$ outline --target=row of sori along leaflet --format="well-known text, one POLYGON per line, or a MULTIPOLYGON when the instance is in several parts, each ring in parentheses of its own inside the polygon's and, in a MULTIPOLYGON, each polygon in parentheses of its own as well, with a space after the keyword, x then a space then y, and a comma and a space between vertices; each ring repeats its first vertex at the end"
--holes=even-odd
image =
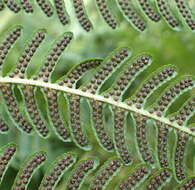
MULTIPOLYGON (((147 18, 154 22, 159 22, 163 18, 170 27, 175 30, 181 30, 183 26, 187 25, 192 31, 195 31, 195 18, 194 14, 189 5, 188 1, 182 0, 170 0, 172 1, 164 0, 155 0, 155 3, 150 2, 150 0, 138 0, 135 2, 131 0, 116 0, 116 2, 125 19, 130 22, 132 26, 136 29, 140 31, 144 31, 147 27, 147 18), (172 10, 172 7, 176 7, 178 14, 175 14, 176 10, 172 10), (172 6, 173 3, 176 6, 172 6)), ((46 16, 50 17, 56 13, 60 21, 64 26, 70 22, 70 19, 66 9, 65 2, 62 0, 54 0, 54 2, 50 2, 49 0, 36 0, 37 5, 38 5, 46 16)), ((113 29, 117 28, 119 24, 119 21, 117 21, 116 14, 112 12, 112 8, 106 0, 94 0, 100 13, 102 17, 109 26, 113 29)), ((77 17, 78 21, 84 30, 88 31, 92 30, 93 26, 87 14, 85 6, 83 0, 71 0, 74 8, 76 17, 77 17)), ((29 0, 21 0, 19 3, 15 0, 0 0, 0 10, 4 10, 5 4, 12 12, 17 13, 23 10, 27 13, 34 13, 34 8, 33 3, 29 0)))

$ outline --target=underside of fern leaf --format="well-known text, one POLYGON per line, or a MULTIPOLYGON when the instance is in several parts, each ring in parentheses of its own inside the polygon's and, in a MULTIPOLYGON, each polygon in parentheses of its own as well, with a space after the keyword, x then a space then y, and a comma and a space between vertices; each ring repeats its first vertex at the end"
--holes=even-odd
MULTIPOLYGON (((152 71, 147 77, 143 77, 143 81, 135 92, 130 93, 133 83, 153 66, 152 56, 148 54, 141 54, 131 58, 131 50, 127 48, 120 48, 115 50, 104 59, 98 58, 87 59, 72 68, 63 76, 56 80, 52 78, 61 56, 66 53, 66 49, 73 37, 72 33, 66 32, 56 40, 41 66, 30 76, 28 72, 35 56, 40 50, 43 41, 47 39, 47 32, 41 29, 36 32, 26 45, 18 60, 6 74, 3 69, 7 58, 22 34, 22 27, 18 26, 11 29, 0 45, 1 70, 0 83, 1 100, 4 110, 21 133, 27 133, 29 138, 38 134, 41 138, 48 139, 53 131, 63 143, 71 143, 87 154, 74 166, 77 157, 71 153, 60 155, 45 173, 40 186, 40 190, 54 189, 64 174, 69 168, 74 167, 66 181, 66 189, 77 189, 88 188, 92 190, 109 188, 109 183, 115 183, 118 189, 127 189, 131 187, 137 187, 141 189, 157 189, 168 186, 173 180, 178 187, 188 185, 193 187, 194 168, 187 167, 187 160, 189 156, 188 149, 190 143, 194 145, 195 132, 191 126, 190 121, 195 112, 194 96, 184 100, 182 106, 173 113, 170 112, 171 106, 186 93, 193 91, 195 86, 194 76, 177 77, 178 70, 173 66, 167 65, 152 71), (99 149, 107 154, 112 154, 116 156, 102 164, 90 152, 94 147, 94 138, 99 149), (85 80, 85 75, 91 71, 91 79, 78 86, 80 80, 85 80), (131 166, 133 166, 128 179, 121 174, 131 166), (148 101, 159 89, 161 92, 153 103, 148 101), (123 176, 119 184, 114 181, 116 175, 123 176), (85 181, 92 175, 90 186, 86 186, 85 181), (153 147, 150 142, 151 134, 155 141, 153 147), (83 111, 87 112, 88 118, 84 118, 83 111), (109 117, 104 113, 109 110, 109 117), (111 124, 108 126, 108 117, 111 124)), ((39 151, 30 157, 21 167, 13 185, 14 190, 26 189, 35 172, 46 160, 46 152, 39 151)), ((2 154, 2 160, 5 154, 8 161, 14 156, 15 146, 11 144, 2 154)), ((6 133, 9 127, 2 113, 0 120, 0 132, 6 133)), ((83 15, 84 9, 82 1, 74 1, 75 10, 79 9, 83 15)), ((83 23, 79 20, 89 30, 88 20, 83 23)), ((8 163, 3 163, 5 169, 8 163)), ((149 4, 142 4, 143 8, 149 4)), ((119 2, 121 7, 124 4, 119 2)), ((2 170, 3 175, 5 170, 2 170)))

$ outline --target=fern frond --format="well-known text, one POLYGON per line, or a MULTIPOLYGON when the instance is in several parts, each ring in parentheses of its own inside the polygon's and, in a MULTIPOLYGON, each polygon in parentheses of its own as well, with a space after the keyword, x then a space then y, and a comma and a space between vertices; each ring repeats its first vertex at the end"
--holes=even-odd
MULTIPOLYGON (((55 44, 44 63, 43 62, 43 66, 41 70, 38 74, 38 76, 40 79, 41 77, 43 81, 48 82, 50 79, 50 77, 55 67, 55 66, 63 52, 72 39, 72 33, 66 33, 62 35, 62 36, 55 44)), ((35 80, 38 77, 34 77, 35 80)))
MULTIPOLYGON (((57 41, 44 62, 40 71, 29 76, 26 71, 32 69, 28 67, 33 55, 39 51, 39 46, 46 34, 44 30, 39 30, 25 49, 20 57, 16 67, 17 72, 13 69, 12 73, 0 76, 0 84, 2 95, 2 104, 8 107, 7 113, 12 116, 13 122, 21 129, 29 133, 35 129, 42 138, 48 138, 51 124, 58 138, 65 142, 73 141, 77 147, 85 151, 93 148, 88 130, 93 129, 95 137, 103 149, 109 154, 116 154, 118 157, 101 168, 94 179, 90 188, 95 189, 100 186, 101 190, 105 188, 112 177, 121 169, 137 162, 142 163, 147 162, 149 168, 152 172, 151 183, 155 182, 159 186, 166 184, 168 178, 167 167, 170 167, 172 171, 178 179, 178 183, 185 178, 189 177, 186 167, 185 159, 187 159, 186 146, 190 139, 194 139, 195 135, 194 131, 190 129, 188 122, 185 122, 186 115, 184 115, 184 119, 182 124, 175 121, 170 117, 180 114, 180 109, 172 115, 168 111, 170 107, 183 93, 191 90, 194 86, 194 78, 190 76, 173 79, 176 75, 176 69, 170 65, 159 68, 143 81, 138 90, 127 98, 123 95, 129 90, 133 82, 136 82, 137 76, 147 70, 148 66, 152 65, 151 56, 142 54, 131 62, 129 58, 131 54, 129 48, 121 48, 116 50, 104 59, 95 58, 84 61, 72 68, 66 75, 55 81, 52 80, 52 75, 62 54, 72 38, 72 33, 66 33, 57 41), (148 103, 149 99, 153 94, 162 84, 167 84, 168 87, 164 89, 161 96, 154 103, 147 107, 143 106, 148 103), (156 131, 154 138, 156 142, 154 149, 154 154, 147 135, 150 129, 151 121, 156 131), (110 120, 112 120, 112 126, 106 127, 106 120, 104 112, 105 108, 110 109, 110 120), (174 148, 170 149, 168 137, 170 133, 174 133, 176 142, 174 148), (90 81, 80 85, 76 85, 86 76, 84 75, 93 70, 90 81), (89 113, 87 124, 82 116, 82 105, 89 113), (41 94, 41 99, 43 103, 38 100, 37 92, 41 94), (164 171, 164 173, 153 173, 156 168, 159 172, 164 171), (41 113, 41 106, 44 107, 45 113, 41 113), (132 134, 128 133, 131 129, 132 134), (159 178, 161 183, 156 179, 159 178)), ((193 115, 194 111, 191 102, 189 108, 185 113, 189 116, 193 115)), ((83 177, 76 185, 78 189, 83 181, 83 177)), ((145 187, 150 186, 148 178, 144 183, 145 187)), ((10 49, 14 41, 7 40, 5 44, 10 43, 10 49)), ((76 187, 69 182, 70 189, 76 187)), ((54 181, 53 186, 57 185, 54 181)), ((61 175, 56 180, 60 179, 61 175)))
POLYGON ((46 155, 45 152, 38 152, 31 156, 24 164, 21 168, 17 175, 15 179, 15 181, 12 187, 12 190, 23 190, 27 189, 27 187, 29 183, 32 176, 39 167, 43 164, 46 159, 46 155))
MULTIPOLYGON (((141 87, 137 92, 135 95, 135 99, 134 97, 132 101, 138 108, 144 107, 145 102, 150 95, 157 89, 162 85, 170 80, 175 77, 177 73, 176 72, 174 68, 165 66, 165 68, 161 68, 159 72, 155 72, 157 73, 151 75, 146 82, 143 83, 141 87)), ((131 103, 129 102, 128 102, 129 104, 131 103)))
POLYGON ((121 158, 124 162, 126 164, 130 164, 130 163, 132 160, 130 153, 128 149, 127 144, 125 137, 125 131, 126 133, 124 126, 126 122, 125 121, 125 115, 128 113, 125 113, 125 111, 119 108, 120 109, 116 109, 114 115, 115 113, 115 116, 114 121, 115 119, 114 126, 114 137, 115 147, 116 151, 121 158))
POLYGON ((146 189, 149 190, 154 189, 158 189, 163 186, 168 182, 169 179, 170 181, 171 174, 170 170, 166 169, 160 169, 162 170, 158 171, 155 173, 150 177, 150 181, 148 185, 147 183, 146 189))
POLYGON ((116 69, 120 67, 120 63, 121 64, 128 58, 129 54, 128 49, 124 48, 120 49, 115 53, 107 58, 105 60, 101 67, 99 67, 97 72, 91 81, 87 86, 83 88, 83 91, 88 91, 93 94, 97 94, 101 93, 99 92, 101 88, 103 85, 116 70, 116 69))
POLYGON ((96 0, 96 3, 99 11, 107 24, 113 29, 115 29, 117 27, 117 23, 116 19, 109 8, 109 6, 107 4, 107 0, 96 0))
POLYGON ((121 11, 124 15, 127 20, 137 29, 140 31, 144 31, 146 28, 147 27, 144 18, 141 17, 137 11, 136 11, 134 6, 132 2, 127 0, 117 0, 117 2, 121 11))
POLYGON ((83 128, 81 123, 81 119, 80 117, 81 113, 80 109, 81 101, 81 97, 76 95, 69 95, 68 97, 70 117, 70 126, 72 133, 72 135, 73 139, 78 146, 86 150, 89 150, 91 148, 85 132, 82 128, 83 128))
POLYGON ((15 13, 16 13, 20 12, 21 8, 19 4, 17 4, 19 3, 14 0, 4 0, 4 2, 9 9, 15 13))
POLYGON ((15 27, 15 28, 10 30, 9 34, 7 35, 5 39, 0 45, 0 66, 2 65, 8 54, 10 50, 13 46, 18 38, 21 36, 22 28, 19 26, 15 27))
POLYGON ((92 25, 90 20, 89 19, 87 15, 83 1, 84 0, 72 0, 75 11, 76 16, 80 24, 83 28, 85 30, 88 32, 92 29, 92 25))
POLYGON ((139 149, 140 155, 141 153, 142 159, 146 162, 148 162, 152 164, 154 163, 154 160, 153 160, 151 152, 149 148, 148 142, 146 138, 146 126, 147 118, 139 115, 134 114, 134 116, 136 123, 136 136, 137 142, 139 149))
POLYGON ((182 190, 189 189, 193 189, 195 186, 195 177, 192 177, 188 178, 189 179, 183 181, 181 185, 178 185, 180 186, 175 189, 177 190, 182 190))
POLYGON ((164 125, 161 123, 157 122, 156 125, 158 125, 158 142, 157 146, 158 154, 158 159, 161 167, 168 167, 170 165, 168 155, 168 148, 167 146, 168 142, 169 126, 165 125, 164 125))
POLYGON ((39 190, 48 190, 46 189, 54 190, 59 181, 63 175, 65 171, 66 171, 75 163, 76 159, 74 155, 70 154, 64 154, 60 156, 59 156, 50 167, 46 172, 39 187, 39 190))
POLYGON ((36 92, 36 88, 34 86, 22 85, 20 87, 22 90, 24 96, 25 102, 26 108, 27 106, 27 111, 34 125, 34 127, 43 138, 48 137, 49 133, 49 130, 46 123, 42 117, 41 116, 40 110, 39 110, 37 101, 35 96, 36 92))
POLYGON ((92 190, 94 190, 99 189, 104 190, 108 184, 112 179, 119 171, 121 167, 121 163, 120 162, 118 159, 112 159, 108 161, 101 167, 92 181, 92 182, 89 189, 92 190))
POLYGON ((133 173, 127 177, 128 178, 124 180, 118 185, 118 189, 121 190, 130 190, 130 189, 138 187, 140 183, 144 181, 147 177, 149 173, 149 169, 148 171, 147 167, 143 166, 140 166, 136 167, 133 171, 133 173))
POLYGON ((20 0, 22 9, 25 9, 23 10, 27 13, 33 13, 34 11, 33 6, 30 0, 20 0))
POLYGON ((102 59, 98 58, 97 59, 93 58, 95 59, 90 59, 86 60, 75 66, 68 72, 64 79, 59 81, 59 85, 60 85, 64 86, 63 85, 67 86, 71 88, 76 88, 76 84, 82 77, 85 73, 93 68, 99 67, 102 62, 102 59))
POLYGON ((136 108, 134 105, 131 105, 131 106, 125 103, 121 102, 117 102, 104 97, 100 95, 95 95, 88 92, 83 92, 83 90, 76 89, 72 89, 64 86, 64 87, 55 84, 49 83, 47 83, 40 81, 29 79, 24 79, 14 78, 14 79, 7 77, 1 77, 0 80, 1 83, 23 84, 27 84, 30 85, 43 87, 46 89, 48 88, 57 90, 58 91, 62 91, 68 93, 77 95, 91 99, 95 99, 95 100, 103 102, 114 106, 119 107, 125 110, 129 110, 131 112, 135 112, 147 117, 148 118, 154 119, 154 120, 163 122, 164 123, 169 125, 169 126, 181 131, 182 131, 192 136, 194 136, 193 132, 191 132, 186 126, 182 127, 176 124, 177 123, 172 123, 168 118, 164 117, 165 116, 160 117, 157 115, 149 112, 149 111, 141 109, 136 108))
POLYGON ((178 20, 172 12, 169 5, 167 0, 156 0, 156 1, 159 11, 165 20, 169 25, 171 27, 175 30, 179 30, 180 26, 180 24, 178 20))
POLYGON ((10 84, 2 84, 1 82, 0 87, 1 91, 3 94, 4 99, 7 106, 7 108, 9 112, 12 117, 12 118, 15 122, 17 127, 21 130, 21 129, 27 133, 31 133, 33 127, 29 122, 22 114, 19 110, 19 107, 14 94, 14 86, 13 86, 10 84))
POLYGON ((37 3, 40 8, 47 17, 50 17, 54 14, 53 7, 50 2, 49 0, 36 0, 37 3))
POLYGON ((96 168, 99 164, 99 161, 97 159, 91 158, 93 159, 89 159, 82 161, 80 161, 75 168, 72 173, 68 180, 67 187, 66 185, 67 190, 77 190, 81 189, 81 187, 83 183, 86 178, 92 171, 96 169, 96 168))
POLYGON ((194 82, 192 78, 190 77, 186 77, 183 79, 179 80, 179 82, 178 82, 165 90, 164 94, 160 97, 156 104, 158 104, 152 108, 151 111, 152 112, 153 112, 160 116, 166 113, 166 112, 173 102, 180 96, 177 95, 180 95, 187 91, 188 90, 193 88, 194 86, 194 82))
MULTIPOLYGON (((54 162, 46 164, 44 168, 39 168, 47 161, 47 152, 38 150, 22 163, 22 167, 19 170, 17 154, 18 146, 13 143, 9 143, 0 150, 0 185, 6 178, 6 171, 8 178, 13 170, 18 172, 13 183, 12 190, 25 190, 32 185, 41 190, 53 190, 57 188, 71 190, 83 189, 102 190, 114 188, 122 190, 132 189, 145 190, 168 189, 172 187, 182 190, 195 189, 194 167, 195 157, 194 147, 195 141, 195 128, 194 124, 195 108, 195 99, 194 94, 195 80, 194 76, 176 76, 179 72, 174 66, 168 65, 154 69, 151 54, 141 54, 130 60, 131 50, 126 47, 117 49, 104 58, 93 58, 85 60, 74 66, 68 71, 59 71, 65 76, 55 77, 59 62, 73 38, 73 33, 65 31, 51 46, 49 52, 42 55, 44 59, 39 68, 35 60, 47 45, 47 36, 51 37, 45 29, 38 29, 25 43, 25 38, 22 38, 23 26, 15 26, 8 31, 0 45, 0 134, 2 134, 2 142, 10 138, 4 134, 11 131, 11 136, 18 137, 18 131, 28 139, 33 139, 36 143, 30 141, 30 146, 29 152, 37 148, 49 149, 48 153, 56 154, 60 152, 60 156, 56 158, 54 162), (13 49, 20 55, 9 63, 10 68, 6 66, 13 49), (40 178, 41 184, 33 184, 36 171, 41 171, 36 177, 40 178), (52 149, 42 144, 45 140, 53 145, 52 149), (20 42, 23 47, 22 53, 17 49, 20 42), (80 154, 67 153, 72 148, 80 154), (59 138, 61 149, 55 144, 59 138), (183 102, 179 105, 175 106, 181 98, 183 102), (186 101, 185 95, 190 96, 186 101), (97 156, 101 156, 101 161, 97 156)), ((150 23, 157 26, 163 22, 175 31, 186 30, 195 32, 195 16, 189 5, 189 1, 179 0, 116 0, 112 8, 107 0, 94 0, 94 4, 107 25, 112 29, 116 29, 125 19, 136 31, 145 32, 150 23)), ((33 18, 37 13, 36 3, 50 22, 54 18, 58 19, 64 29, 70 24, 73 16, 68 13, 65 0, 38 0, 34 1, 28 0, 0 0, 0 11, 7 11, 15 19, 24 17, 33 18)), ((71 0, 75 15, 81 27, 87 32, 93 31, 92 20, 88 14, 88 4, 83 0, 71 0)), ((28 149, 29 146, 19 142, 28 149)))
POLYGON ((63 120, 58 108, 58 99, 59 95, 57 91, 58 90, 53 89, 45 88, 43 90, 45 95, 45 99, 46 99, 48 104, 49 114, 51 120, 55 131, 57 135, 58 135, 60 139, 66 142, 66 141, 70 141, 70 133, 69 129, 65 128, 63 120))
POLYGON ((3 133, 7 132, 9 129, 9 127, 1 117, 0 120, 0 132, 3 133))
POLYGON ((183 125, 187 125, 187 123, 192 116, 194 115, 195 109, 195 99, 194 97, 189 99, 186 102, 178 112, 179 113, 176 113, 174 117, 173 115, 170 119, 173 121, 178 122, 176 123, 182 126, 183 125))
POLYGON ((0 160, 0 185, 2 181, 2 180, 9 165, 15 155, 16 151, 16 145, 12 143, 10 143, 1 149, 0 160))
POLYGON ((92 123, 94 131, 95 131, 96 137, 100 145, 107 151, 113 151, 114 147, 114 144, 112 139, 106 130, 104 126, 105 126, 104 115, 103 113, 104 105, 102 102, 95 101, 91 101, 92 115, 92 123))
POLYGON ((148 17, 149 18, 153 21, 156 22, 158 22, 161 18, 159 14, 152 6, 150 2, 150 0, 140 0, 138 1, 144 12, 148 17))
POLYGON ((175 0, 176 3, 180 13, 184 19, 186 23, 193 32, 195 29, 195 17, 193 17, 192 13, 188 5, 188 2, 186 2, 182 0, 175 0))
MULTIPOLYGON (((128 21, 135 29, 141 32, 145 31, 150 21, 157 23, 161 20, 165 20, 165 23, 171 28, 176 31, 181 31, 181 29, 186 28, 193 32, 195 29, 195 18, 191 9, 188 2, 181 0, 155 0, 151 3, 150 0, 139 0, 135 1, 121 0, 116 0, 118 6, 117 7, 122 14, 124 18, 123 19, 128 21)), ((50 17, 57 16, 61 24, 65 26, 71 22, 71 16, 66 9, 65 3, 61 0, 54 0, 51 2, 47 0, 36 0, 36 2, 46 17, 50 17)), ((94 0, 101 15, 109 27, 115 29, 120 26, 119 19, 116 14, 112 11, 108 0, 94 0)), ((84 4, 83 0, 71 0, 74 8, 76 17, 81 26, 84 30, 88 32, 92 30, 93 26, 90 18, 87 13, 88 6, 84 4)), ((33 15, 37 9, 34 4, 27 0, 21 0, 20 3, 15 0, 5 0, 2 2, 0 2, 0 11, 4 11, 4 5, 6 5, 10 10, 16 14, 22 9, 27 13, 33 15)))
POLYGON ((144 71, 147 67, 151 65, 151 59, 149 55, 142 55, 134 61, 133 61, 131 65, 127 67, 121 75, 119 79, 117 79, 115 83, 112 87, 112 88, 107 91, 108 95, 104 95, 107 97, 113 98, 116 101, 124 101, 124 97, 123 97, 126 91, 130 86, 136 77, 144 71))
POLYGON ((186 177, 185 170, 184 160, 185 156, 186 145, 189 139, 189 136, 181 132, 179 133, 178 131, 177 137, 177 141, 175 153, 175 162, 174 160, 175 167, 175 171, 177 179, 181 181, 182 180, 186 177))
POLYGON ((10 77, 14 77, 18 76, 20 78, 24 78, 26 73, 26 70, 33 56, 38 49, 40 45, 43 41, 45 38, 45 32, 43 31, 38 31, 34 36, 31 42, 29 43, 28 44, 24 51, 20 57, 18 61, 19 62, 13 72, 9 74, 10 77))
POLYGON ((65 25, 69 23, 69 16, 66 10, 64 1, 62 0, 54 0, 54 2, 57 14, 60 21, 63 25, 65 25))

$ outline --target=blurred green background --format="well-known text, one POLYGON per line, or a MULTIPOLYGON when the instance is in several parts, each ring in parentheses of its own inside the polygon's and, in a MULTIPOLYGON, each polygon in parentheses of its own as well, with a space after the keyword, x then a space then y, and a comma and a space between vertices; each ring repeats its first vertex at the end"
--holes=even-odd
MULTIPOLYGON (((118 19, 118 28, 115 30, 110 29, 98 12, 94 1, 86 0, 87 12, 93 25, 93 30, 88 33, 81 28, 75 16, 71 2, 66 0, 66 6, 70 16, 71 24, 64 26, 61 25, 57 17, 47 18, 40 10, 35 3, 35 13, 28 15, 23 12, 16 15, 10 12, 7 8, 0 13, 0 38, 3 39, 8 29, 14 25, 22 25, 24 29, 22 37, 16 44, 15 48, 11 51, 3 69, 5 73, 9 72, 15 65, 19 56, 24 49, 26 42, 31 39, 36 30, 44 28, 47 32, 46 40, 34 57, 31 63, 31 71, 36 72, 40 67, 51 46, 57 38, 65 32, 70 31, 74 33, 74 39, 61 58, 53 76, 54 81, 62 76, 74 65, 85 59, 96 57, 105 58, 113 49, 120 47, 128 47, 132 49, 132 58, 141 53, 148 53, 153 56, 153 64, 134 84, 129 94, 133 94, 138 87, 138 85, 143 79, 155 69, 167 64, 174 64, 178 69, 179 76, 184 75, 191 75, 195 76, 195 34, 184 27, 179 33, 171 30, 163 20, 158 23, 147 22, 148 26, 146 31, 142 33, 135 30, 122 16, 118 10, 114 1, 110 1, 113 10, 118 19)), ((104 152, 97 144, 95 139, 93 143, 94 146, 91 152, 84 152, 75 147, 74 143, 63 143, 54 136, 46 140, 42 139, 36 135, 30 136, 21 133, 13 127, 8 135, 0 135, 0 145, 4 145, 8 142, 13 141, 17 143, 19 147, 17 157, 7 173, 0 189, 5 190, 9 190, 12 183, 17 172, 18 168, 26 157, 36 151, 43 149, 48 152, 48 164, 58 155, 63 152, 72 151, 77 152, 82 159, 89 155, 97 156, 102 162, 114 154, 104 152)), ((45 165, 40 172, 33 177, 28 189, 32 190, 36 189, 42 177, 44 169, 49 165, 45 165)), ((195 90, 189 92, 184 94, 171 109, 170 112, 174 112, 179 107, 183 104, 183 98, 194 95, 195 90)), ((62 180, 57 190, 64 190, 65 180, 62 180)), ((161 92, 163 87, 151 98, 150 102, 156 99, 161 92)), ((190 123, 195 123, 194 117, 190 123)), ((191 0, 191 7, 195 6, 191 0)), ((93 140, 93 136, 90 138, 93 140)), ((64 178, 67 178, 67 174, 64 178)))

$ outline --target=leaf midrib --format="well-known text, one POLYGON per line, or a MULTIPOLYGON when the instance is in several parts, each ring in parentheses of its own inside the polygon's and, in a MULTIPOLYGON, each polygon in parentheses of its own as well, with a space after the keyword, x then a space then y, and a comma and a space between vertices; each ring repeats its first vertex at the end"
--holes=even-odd
POLYGON ((42 81, 29 79, 14 78, 6 77, 0 77, 0 83, 8 83, 19 84, 30 85, 39 87, 48 88, 63 92, 77 95, 91 99, 98 101, 99 101, 124 109, 128 111, 134 112, 142 115, 160 122, 166 124, 171 127, 181 131, 188 134, 193 137, 195 137, 195 133, 194 133, 188 128, 183 126, 179 126, 178 124, 174 122, 170 122, 170 120, 169 119, 162 116, 163 117, 159 117, 155 114, 152 114, 150 113, 146 110, 142 109, 138 109, 133 105, 130 106, 123 102, 117 102, 110 98, 106 98, 100 95, 94 94, 87 92, 85 92, 79 89, 75 89, 64 86, 61 86, 57 84, 53 83, 47 83, 42 81))

